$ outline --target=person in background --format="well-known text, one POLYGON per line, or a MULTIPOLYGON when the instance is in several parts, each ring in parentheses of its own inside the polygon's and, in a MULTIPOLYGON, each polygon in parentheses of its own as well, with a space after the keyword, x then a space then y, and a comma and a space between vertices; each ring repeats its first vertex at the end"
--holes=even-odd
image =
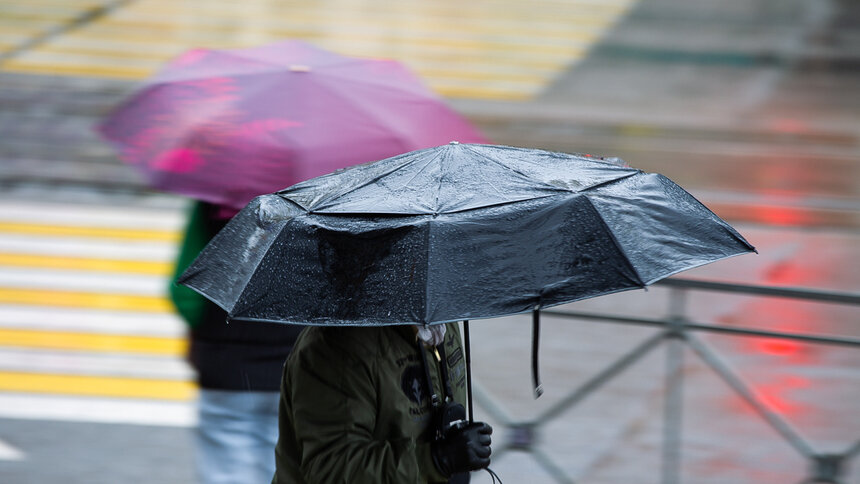
POLYGON ((450 323, 427 328, 409 325, 378 327, 309 327, 302 333, 284 368, 280 408, 280 435, 276 449, 276 471, 271 483, 276 484, 315 484, 348 482, 353 484, 469 482, 469 471, 487 468, 490 463, 491 426, 481 422, 468 423, 465 418, 466 371, 458 324, 450 323))
MULTIPOLYGON (((202 484, 257 484, 269 481, 275 469, 274 450, 278 435, 278 410, 280 379, 283 365, 295 342, 301 327, 271 323, 228 322, 225 311, 199 294, 174 282, 169 289, 171 299, 177 311, 189 326, 189 362, 195 371, 199 387, 198 412, 199 419, 195 444, 195 458, 198 477, 202 484)), ((228 220, 222 207, 196 201, 192 207, 177 259, 173 282, 185 269, 228 220)))

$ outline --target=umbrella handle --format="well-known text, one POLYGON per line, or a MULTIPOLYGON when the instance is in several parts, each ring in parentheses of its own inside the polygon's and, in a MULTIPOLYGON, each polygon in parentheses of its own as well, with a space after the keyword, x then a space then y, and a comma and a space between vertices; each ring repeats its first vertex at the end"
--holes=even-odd
POLYGON ((467 400, 468 418, 470 424, 474 422, 473 416, 472 387, 471 359, 469 325, 469 321, 464 319, 464 342, 467 383, 467 400))

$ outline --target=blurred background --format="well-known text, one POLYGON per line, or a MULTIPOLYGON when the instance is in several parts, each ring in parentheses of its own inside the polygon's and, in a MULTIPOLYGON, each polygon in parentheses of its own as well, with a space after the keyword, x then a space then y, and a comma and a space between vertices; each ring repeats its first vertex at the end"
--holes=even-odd
POLYGON ((165 293, 189 200, 154 191, 97 136, 92 127, 164 63, 192 47, 239 48, 294 38, 346 55, 395 59, 405 64, 494 143, 620 157, 633 167, 668 176, 737 228, 760 251, 683 273, 681 282, 570 304, 545 317, 541 355, 545 395, 534 401, 529 376, 529 318, 504 318, 472 324, 478 417, 495 424, 493 468, 506 483, 743 483, 860 482, 860 97, 860 3, 848 0, 405 0, 397 2, 374 0, 1 0, 0 11, 0 483, 194 482, 191 433, 195 425, 193 376, 185 361, 185 326, 172 312, 165 293))

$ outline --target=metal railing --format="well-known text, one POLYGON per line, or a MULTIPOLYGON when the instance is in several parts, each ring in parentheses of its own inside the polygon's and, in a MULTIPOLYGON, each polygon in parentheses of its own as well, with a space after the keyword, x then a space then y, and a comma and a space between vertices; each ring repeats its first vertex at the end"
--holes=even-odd
POLYGON ((653 319, 561 310, 542 310, 541 314, 561 318, 656 327, 660 330, 608 365, 537 416, 527 420, 516 420, 507 415, 479 384, 475 385, 475 401, 492 418, 508 429, 508 439, 494 446, 494 459, 510 451, 528 452, 559 484, 576 482, 554 460, 537 445, 542 427, 577 405, 581 401, 599 390, 608 382, 665 342, 667 353, 664 391, 662 459, 662 483, 667 484, 681 484, 684 347, 688 347, 793 448, 809 462, 808 475, 799 480, 800 484, 822 483, 846 484, 844 474, 848 462, 860 453, 860 439, 839 453, 823 452, 814 446, 780 414, 772 410, 743 378, 729 367, 715 351, 696 333, 707 332, 743 336, 763 337, 803 342, 860 348, 860 339, 847 337, 760 330, 747 327, 726 326, 697 322, 687 317, 687 294, 692 291, 731 293, 860 306, 860 295, 855 294, 805 289, 721 283, 707 281, 672 278, 654 284, 669 288, 669 312, 665 318, 653 319))

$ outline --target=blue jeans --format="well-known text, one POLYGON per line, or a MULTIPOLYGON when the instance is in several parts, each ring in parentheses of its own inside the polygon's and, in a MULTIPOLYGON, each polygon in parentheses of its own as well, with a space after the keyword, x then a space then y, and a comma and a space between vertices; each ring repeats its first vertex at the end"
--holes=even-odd
POLYGON ((201 484, 254 484, 269 483, 273 476, 275 467, 274 450, 278 436, 278 416, 279 392, 223 391, 200 389, 198 405, 199 421, 196 436, 196 461, 198 478, 201 484))

